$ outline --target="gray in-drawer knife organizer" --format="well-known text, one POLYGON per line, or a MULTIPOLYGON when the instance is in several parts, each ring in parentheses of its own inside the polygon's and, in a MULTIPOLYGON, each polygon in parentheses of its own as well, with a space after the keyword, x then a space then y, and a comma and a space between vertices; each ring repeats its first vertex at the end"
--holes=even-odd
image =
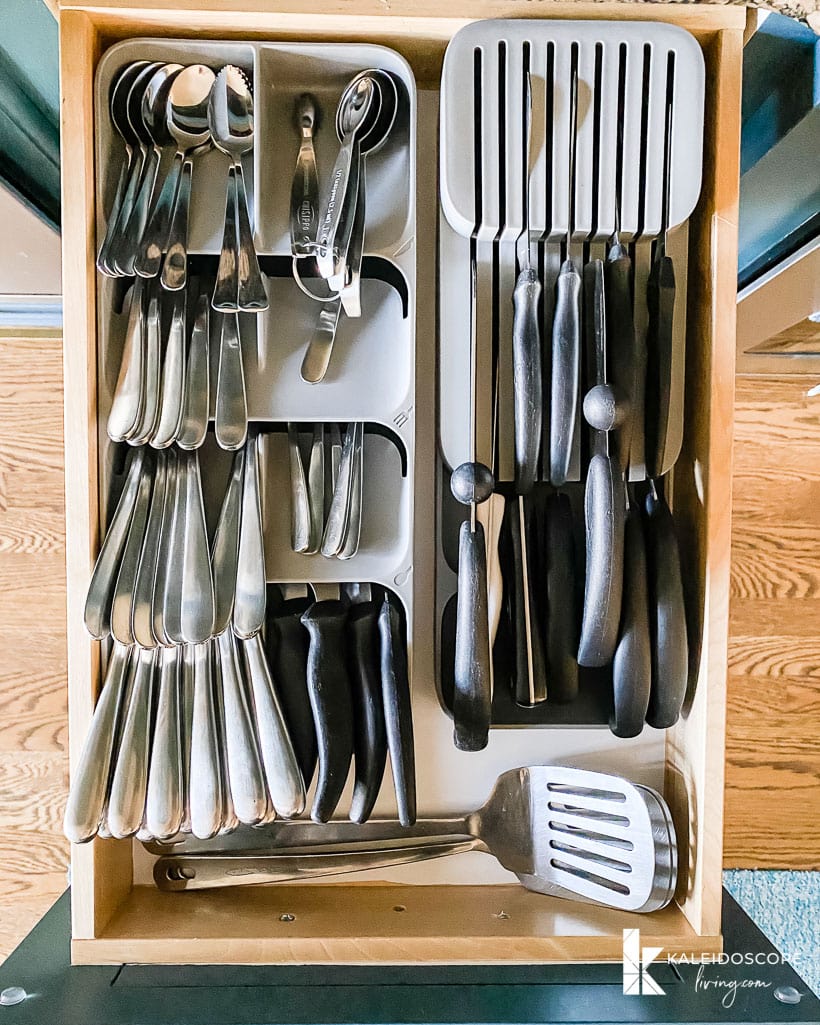
POLYGON ((454 718, 456 746, 466 751, 484 748, 491 725, 604 725, 620 736, 636 736, 646 722, 660 729, 674 724, 682 707, 688 672, 688 647, 677 541, 667 499, 683 435, 686 225, 700 192, 704 93, 704 61, 696 41, 682 29, 657 23, 477 21, 456 34, 444 58, 440 116, 440 443, 442 463, 439 493, 438 654, 442 699, 454 718), (457 545, 451 524, 460 517, 454 499, 470 509, 457 545))

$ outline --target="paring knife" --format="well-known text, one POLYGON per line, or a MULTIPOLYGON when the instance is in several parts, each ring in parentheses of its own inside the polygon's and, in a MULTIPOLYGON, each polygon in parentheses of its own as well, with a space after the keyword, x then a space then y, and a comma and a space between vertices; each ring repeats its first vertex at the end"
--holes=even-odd
POLYGON ((370 584, 347 585, 347 591, 353 602, 348 613, 349 655, 350 677, 354 716, 354 790, 349 816, 353 822, 363 823, 370 817, 382 783, 386 766, 387 742, 382 686, 381 644, 379 628, 380 601, 372 600, 370 584))
POLYGON ((409 827, 415 823, 417 814, 414 737, 406 647, 399 610, 394 599, 385 591, 378 622, 381 645, 381 670, 382 690, 388 746, 392 768, 399 820, 402 826, 409 827))
POLYGON ((315 770, 317 758, 317 740, 307 680, 309 635, 300 618, 314 602, 305 585, 279 585, 284 599, 277 604, 269 605, 267 614, 265 644, 273 678, 277 683, 282 710, 297 760, 306 788, 310 786, 315 770))
POLYGON ((645 503, 645 524, 649 589, 650 632, 652 651, 652 681, 646 722, 656 729, 672 727, 679 717, 687 689, 689 652, 679 548, 673 517, 662 493, 653 482, 645 503))
POLYGON ((330 818, 338 804, 345 786, 353 754, 353 709, 351 689, 347 666, 346 606, 339 598, 339 585, 312 585, 317 598, 300 619, 310 634, 307 669, 308 685, 318 744, 318 779, 310 816, 316 821, 325 822, 330 818))
POLYGON ((615 736, 626 738, 638 736, 642 731, 649 701, 652 669, 647 581, 647 566, 643 527, 639 507, 631 504, 625 526, 624 570, 624 593, 618 642, 613 661, 613 710, 610 720, 610 728, 615 736))

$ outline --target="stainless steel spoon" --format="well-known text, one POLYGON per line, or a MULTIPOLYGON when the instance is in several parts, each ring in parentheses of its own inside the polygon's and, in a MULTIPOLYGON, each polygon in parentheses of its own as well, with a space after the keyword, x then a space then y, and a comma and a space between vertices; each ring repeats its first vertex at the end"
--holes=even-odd
POLYGON ((226 206, 226 226, 213 300, 214 308, 226 311, 260 311, 268 308, 268 300, 254 246, 241 157, 252 151, 254 143, 254 124, 253 101, 250 85, 242 70, 228 64, 218 74, 210 95, 209 122, 214 144, 232 160, 228 176, 226 206), (230 224, 232 208, 236 226, 230 224))
POLYGON ((145 160, 132 210, 124 229, 119 236, 112 252, 112 264, 121 276, 134 274, 139 244, 146 224, 151 201, 161 160, 162 149, 171 142, 166 120, 167 99, 174 79, 182 69, 182 65, 172 63, 161 66, 151 77, 142 96, 140 108, 141 125, 131 116, 132 126, 147 147, 145 160))
MULTIPOLYGON (((192 153, 209 142, 208 103, 215 76, 212 70, 200 63, 183 68, 175 77, 168 92, 165 114, 167 133, 177 146, 171 167, 153 204, 142 235, 135 265, 136 272, 145 277, 154 277, 159 273, 163 254, 167 249, 172 218, 179 206, 178 193, 185 163, 191 160, 192 153)), ((176 275, 173 282, 175 288, 181 288, 185 284, 184 269, 186 263, 187 239, 182 243, 182 280, 176 275)), ((184 216, 187 224, 187 208, 184 216)), ((180 258, 177 252, 175 261, 180 258)))
POLYGON ((112 276, 114 272, 109 263, 111 247, 116 236, 118 223, 123 212, 126 196, 130 197, 128 201, 128 214, 132 205, 143 157, 143 151, 138 137, 131 126, 127 112, 128 98, 133 85, 149 66, 148 61, 135 61, 125 66, 119 73, 112 86, 109 103, 109 112, 113 128, 121 138, 125 147, 126 159, 122 166, 113 204, 110 211, 105 235, 98 252, 97 267, 101 273, 112 276))

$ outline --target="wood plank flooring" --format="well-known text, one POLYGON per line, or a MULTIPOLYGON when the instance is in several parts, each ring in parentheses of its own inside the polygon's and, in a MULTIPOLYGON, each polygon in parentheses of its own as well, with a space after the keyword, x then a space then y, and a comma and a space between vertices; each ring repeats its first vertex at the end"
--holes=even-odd
POLYGON ((733 534, 724 860, 727 867, 820 868, 820 398, 806 395, 817 381, 806 375, 774 377, 738 377, 736 403, 733 514, 733 534))
MULTIPOLYGON (((725 858, 726 866, 820 867, 820 399, 805 396, 813 381, 803 377, 740 378, 737 399, 725 858)), ((65 888, 68 851, 60 828, 67 781, 66 747, 61 352, 60 339, 46 336, 0 339, 0 651, 4 652, 0 670, 0 958, 9 952, 65 888)))
POLYGON ((4 654, 0 662, 0 958, 6 955, 24 936, 65 888, 69 848, 60 830, 67 783, 67 762, 64 565, 65 549, 63 476, 62 370, 61 338, 43 333, 38 337, 12 338, 0 336, 0 650, 4 654))

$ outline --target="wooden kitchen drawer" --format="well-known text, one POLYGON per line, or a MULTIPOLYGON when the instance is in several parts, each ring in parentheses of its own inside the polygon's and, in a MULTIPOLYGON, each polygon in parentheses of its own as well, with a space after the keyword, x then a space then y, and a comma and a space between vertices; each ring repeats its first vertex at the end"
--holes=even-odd
MULTIPOLYGON (((740 83, 745 12, 738 7, 505 0, 396 0, 387 7, 376 0, 268 0, 192 0, 188 2, 101 0, 92 4, 62 4, 60 16, 62 104, 64 295, 69 703, 72 764, 77 762, 99 687, 99 645, 84 632, 83 601, 100 539, 100 459, 97 414, 97 289, 93 117, 94 71, 104 51, 125 38, 148 37, 315 41, 371 41, 391 47, 407 59, 416 77, 419 95, 419 159, 417 261, 417 339, 416 436, 417 464, 432 468, 416 478, 414 584, 417 608, 432 621, 435 434, 435 267, 437 91, 444 49, 453 33, 474 18, 527 17, 664 20, 692 31, 707 59, 703 193, 690 223, 685 426, 683 452, 674 471, 674 503, 681 539, 695 686, 681 719, 667 734, 661 772, 681 845, 677 901, 647 917, 563 901, 504 884, 441 884, 434 873, 411 882, 249 887, 214 892, 162 893, 147 882, 144 853, 130 841, 97 840, 74 848, 72 868, 73 962, 298 963, 526 962, 621 959, 623 929, 640 927, 643 943, 679 953, 720 949, 723 771, 729 567, 740 83)), ((434 706, 443 724, 435 735, 420 735, 420 761, 436 758, 433 746, 451 733, 435 697, 433 650, 412 651, 414 702, 434 706)), ((420 777, 420 811, 425 812, 424 774, 420 777)), ((465 777, 475 755, 463 755, 465 777)), ((640 773, 641 744, 632 750, 640 773)))

